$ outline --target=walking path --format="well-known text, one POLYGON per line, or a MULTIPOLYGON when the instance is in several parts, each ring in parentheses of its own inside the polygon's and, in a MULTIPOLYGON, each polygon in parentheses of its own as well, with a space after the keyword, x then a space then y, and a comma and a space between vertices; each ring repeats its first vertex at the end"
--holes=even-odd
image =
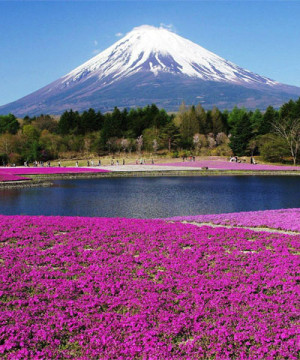
MULTIPOLYGON (((188 168, 183 166, 179 166, 173 167, 175 166, 155 165, 150 165, 131 164, 127 165, 110 165, 106 166, 94 167, 92 168, 97 169, 104 169, 109 170, 115 172, 137 172, 144 171, 142 172, 149 171, 147 172, 154 171, 175 171, 179 170, 188 171, 197 170, 201 170, 201 168, 197 167, 190 167, 188 168)), ((92 167, 89 167, 90 170, 92 167)))
POLYGON ((263 232, 276 233, 292 235, 299 235, 300 233, 300 232, 291 231, 276 229, 274 228, 258 227, 236 226, 230 225, 215 224, 210 222, 204 222, 200 223, 198 222, 180 221, 183 222, 181 223, 194 225, 199 227, 204 226, 209 226, 215 228, 221 227, 230 228, 239 228, 246 229, 259 232, 263 232))

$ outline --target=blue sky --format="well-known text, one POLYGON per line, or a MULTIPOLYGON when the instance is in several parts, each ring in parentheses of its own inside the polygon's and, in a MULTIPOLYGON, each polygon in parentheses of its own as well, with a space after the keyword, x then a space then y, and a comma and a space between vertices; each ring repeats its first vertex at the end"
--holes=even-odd
POLYGON ((44 86, 62 76, 111 45, 134 27, 146 24, 157 26, 164 24, 171 27, 178 34, 239 65, 252 71, 290 85, 300 86, 300 1, 182 1, 143 0, 138 1, 0 1, 0 105, 16 100, 44 86))

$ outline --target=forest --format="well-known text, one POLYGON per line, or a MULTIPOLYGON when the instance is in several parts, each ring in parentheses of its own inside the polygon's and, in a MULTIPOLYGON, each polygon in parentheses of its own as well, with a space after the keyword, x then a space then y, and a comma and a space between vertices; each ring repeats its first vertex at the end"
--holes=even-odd
POLYGON ((264 111, 257 110, 251 111, 236 107, 229 111, 221 111, 217 107, 207 110, 200 104, 193 106, 188 106, 182 103, 179 108, 177 113, 168 113, 163 109, 159 109, 154 103, 143 108, 121 109, 115 107, 113 111, 106 114, 90 109, 81 113, 71 110, 65 111, 59 118, 44 114, 32 117, 28 116, 18 120, 13 114, 0 115, 0 165, 13 164, 19 165, 25 162, 54 160, 59 158, 66 159, 84 158, 116 154, 147 153, 151 155, 164 155, 172 157, 192 156, 260 156, 264 161, 297 164, 298 160, 300 141, 300 98, 295 101, 291 100, 277 109, 270 106, 264 111))

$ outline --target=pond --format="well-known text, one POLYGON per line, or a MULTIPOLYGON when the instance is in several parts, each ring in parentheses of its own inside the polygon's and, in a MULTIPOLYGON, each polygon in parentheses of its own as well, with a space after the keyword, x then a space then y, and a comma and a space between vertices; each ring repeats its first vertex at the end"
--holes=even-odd
POLYGON ((46 187, 15 189, 0 190, 0 214, 84 216, 146 218, 150 218, 232 212, 300 207, 299 191, 300 187, 300 177, 296 176, 213 176, 209 177, 152 177, 63 180, 56 181, 52 187, 46 187))

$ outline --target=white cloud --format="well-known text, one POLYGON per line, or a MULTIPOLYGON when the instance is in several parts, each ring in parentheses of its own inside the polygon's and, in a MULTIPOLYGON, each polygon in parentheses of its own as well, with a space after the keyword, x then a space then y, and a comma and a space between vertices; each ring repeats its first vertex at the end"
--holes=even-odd
POLYGON ((94 45, 97 46, 98 45, 98 41, 96 40, 94 40, 94 45))
POLYGON ((173 24, 168 24, 160 23, 160 27, 171 31, 176 33, 176 30, 173 24))
POLYGON ((117 37, 122 37, 123 35, 123 33, 119 32, 114 35, 117 37))

